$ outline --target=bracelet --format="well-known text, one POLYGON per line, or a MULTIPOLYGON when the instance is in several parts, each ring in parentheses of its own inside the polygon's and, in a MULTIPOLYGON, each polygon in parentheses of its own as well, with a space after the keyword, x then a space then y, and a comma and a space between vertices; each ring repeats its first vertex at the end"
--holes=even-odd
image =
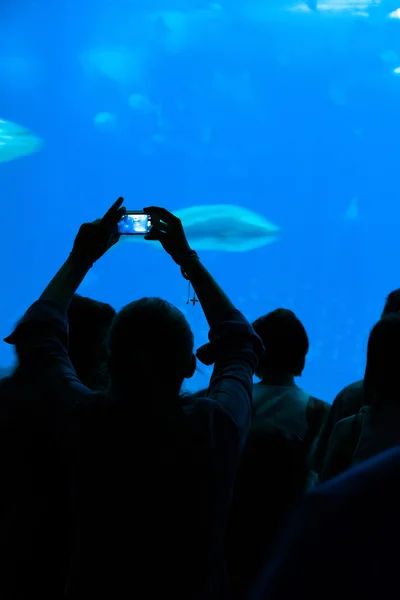
POLYGON ((182 257, 180 257, 177 261, 181 269, 181 273, 184 278, 184 279, 189 280, 189 277, 186 271, 185 267, 185 263, 190 263, 191 259, 200 260, 198 255, 196 251, 192 250, 189 251, 189 252, 182 257))

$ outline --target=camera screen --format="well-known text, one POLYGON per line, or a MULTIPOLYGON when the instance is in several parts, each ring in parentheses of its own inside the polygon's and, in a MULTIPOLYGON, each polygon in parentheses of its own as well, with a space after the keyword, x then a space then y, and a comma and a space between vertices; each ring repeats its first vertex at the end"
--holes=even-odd
POLYGON ((128 213, 124 215, 118 225, 118 233, 121 235, 145 235, 150 232, 151 226, 151 219, 150 215, 145 214, 141 213, 128 213))

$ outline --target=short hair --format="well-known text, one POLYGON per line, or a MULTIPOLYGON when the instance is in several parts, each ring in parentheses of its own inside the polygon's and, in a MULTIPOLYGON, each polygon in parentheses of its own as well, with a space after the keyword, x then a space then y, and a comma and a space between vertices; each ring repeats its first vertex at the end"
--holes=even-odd
POLYGON ((149 376, 163 381, 166 387, 173 386, 178 392, 193 360, 194 337, 188 322, 182 312, 169 302, 159 298, 143 298, 127 305, 116 315, 111 329, 109 346, 110 354, 110 372, 113 385, 117 388, 125 387, 124 382, 133 375, 149 376))
POLYGON ((97 389, 107 387, 106 380, 106 373, 108 354, 108 335, 116 312, 111 305, 75 294, 72 299, 68 310, 69 334, 69 341, 68 352, 72 363, 81 381, 86 385, 97 389), (101 385, 97 385, 93 382, 101 381, 101 385))
POLYGON ((400 312, 400 289, 395 289, 387 296, 384 307, 383 311, 382 316, 385 316, 392 313, 396 313, 400 312))
POLYGON ((305 329, 303 325, 293 312, 287 309, 279 308, 256 320, 253 324, 253 328, 262 340, 265 348, 265 352, 259 363, 256 375, 261 378, 266 369, 281 373, 289 374, 295 376, 301 375, 305 365, 305 361, 309 348, 309 340, 305 329))
POLYGON ((367 352, 367 360, 364 381, 364 385, 366 404, 377 407, 378 406, 392 403, 400 400, 398 390, 398 375, 400 371, 400 313, 389 313, 380 319, 373 328, 369 336, 367 352))

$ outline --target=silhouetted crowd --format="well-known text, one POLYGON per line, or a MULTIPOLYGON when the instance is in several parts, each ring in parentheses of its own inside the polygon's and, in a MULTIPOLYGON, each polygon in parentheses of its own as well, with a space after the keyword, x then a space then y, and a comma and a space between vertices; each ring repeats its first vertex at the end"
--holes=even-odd
POLYGON ((146 239, 158 240, 193 288, 209 326, 209 342, 195 352, 193 332, 181 311, 162 298, 136 298, 117 313, 111 306, 75 294, 89 270, 118 239, 117 224, 125 213, 121 197, 102 218, 81 226, 67 260, 5 341, 15 346, 18 362, 12 373, 0 380, 1 476, 0 513, 0 599, 92 599, 261 600, 398 598, 400 479, 400 404, 398 385, 400 369, 400 289, 391 292, 369 338, 364 379, 339 392, 332 405, 310 395, 295 383, 304 370, 309 343, 305 328, 292 311, 279 308, 250 323, 225 294, 188 243, 180 220, 163 208, 147 207, 153 226, 146 239), (180 392, 184 381, 195 374, 197 362, 214 366, 208 388, 191 395, 180 392))

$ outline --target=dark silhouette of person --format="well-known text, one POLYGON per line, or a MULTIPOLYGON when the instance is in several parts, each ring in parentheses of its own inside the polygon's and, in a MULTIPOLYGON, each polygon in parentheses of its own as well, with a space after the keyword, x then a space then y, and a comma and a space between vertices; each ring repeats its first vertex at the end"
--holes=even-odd
POLYGON ((71 255, 24 317, 7 342, 15 344, 24 375, 54 398, 54 425, 67 460, 71 511, 73 515, 72 544, 69 579, 65 595, 68 600, 92 597, 127 598, 139 593, 142 598, 172 596, 177 599, 226 598, 228 593, 224 564, 223 540, 237 468, 251 421, 252 377, 263 348, 261 341, 245 318, 232 304, 189 246, 179 219, 164 209, 153 207, 146 209, 154 225, 147 239, 158 240, 179 266, 185 278, 190 280, 210 326, 209 344, 197 351, 198 358, 214 368, 207 396, 196 400, 180 396, 182 382, 193 375, 196 367, 193 334, 183 313, 166 301, 158 298, 144 298, 130 303, 116 315, 111 328, 109 346, 110 394, 94 392, 83 385, 77 376, 68 354, 67 310, 73 295, 90 268, 118 239, 115 232, 123 210, 120 198, 101 220, 82 226, 76 238, 71 255))
POLYGON ((329 408, 327 404, 315 398, 296 385, 295 378, 302 375, 309 347, 308 337, 303 325, 291 310, 277 309, 254 321, 253 327, 263 341, 265 352, 258 365, 256 374, 262 381, 253 387, 253 401, 252 424, 241 463, 235 487, 226 540, 226 550, 228 571, 232 585, 233 598, 239 600, 246 597, 252 583, 267 559, 289 511, 293 504, 305 490, 309 481, 309 454, 329 408))
POLYGON ((261 430, 275 430, 297 436, 303 440, 310 450, 315 441, 330 409, 328 404, 314 397, 296 384, 296 378, 301 376, 305 366, 306 358, 309 348, 309 340, 304 326, 292 311, 280 308, 273 311, 258 319, 253 323, 253 327, 264 343, 265 352, 260 361, 255 374, 262 380, 253 387, 253 406, 252 431, 261 430))
MULTIPOLYGON (((0 519, 2 524, 0 542, 0 553, 3 558, 0 582, 0 597, 24 599, 37 594, 43 599, 53 600, 63 597, 68 575, 70 529, 72 525, 70 508, 68 504, 68 469, 53 428, 54 408, 54 397, 43 389, 35 389, 30 378, 24 377, 24 370, 17 365, 12 375, 0 381, 0 437, 2 485, 2 500, 0 504, 0 519)), ((68 351, 71 362, 87 386, 96 389, 106 389, 108 385, 107 357, 109 329, 115 312, 110 305, 76 295, 72 299, 68 310, 69 332, 69 344, 68 351)))
MULTIPOLYGON (((255 321, 253 327, 264 343, 265 351, 257 367, 256 374, 261 381, 253 385, 252 431, 276 431, 301 438, 311 452, 330 411, 328 403, 314 397, 296 384, 296 378, 302 376, 309 348, 309 340, 304 326, 292 311, 280 308, 273 311, 255 321)), ((203 389, 194 393, 192 397, 203 396, 207 391, 203 389)))
POLYGON ((368 343, 366 369, 364 379, 364 399, 365 405, 358 414, 346 418, 338 422, 335 426, 330 439, 325 460, 322 471, 321 480, 326 480, 336 476, 347 469, 388 449, 400 445, 400 397, 398 389, 398 374, 400 367, 400 314, 394 313, 385 316, 375 325, 371 332, 368 343))
POLYGON ((108 304, 75 294, 68 308, 69 340, 68 353, 77 374, 81 382, 90 389, 107 391, 110 384, 108 370, 108 341, 112 322, 116 314, 115 309, 108 304))
MULTIPOLYGON (((325 460, 329 441, 334 428, 337 422, 358 413, 365 403, 364 392, 364 381, 360 380, 345 387, 335 398, 332 404, 328 417, 320 435, 314 458, 314 467, 317 472, 321 472, 322 466, 325 460)), ((400 289, 395 289, 387 296, 381 317, 393 313, 400 312, 400 289)))
POLYGON ((318 486, 304 496, 288 521, 284 531, 274 551, 274 558, 268 563, 249 597, 249 600, 286 600, 290 598, 298 598, 335 600, 340 597, 370 600, 396 597, 398 581, 398 542, 400 534, 398 511, 400 500, 399 474, 400 470, 400 448, 396 447, 358 465, 339 476, 318 486))

